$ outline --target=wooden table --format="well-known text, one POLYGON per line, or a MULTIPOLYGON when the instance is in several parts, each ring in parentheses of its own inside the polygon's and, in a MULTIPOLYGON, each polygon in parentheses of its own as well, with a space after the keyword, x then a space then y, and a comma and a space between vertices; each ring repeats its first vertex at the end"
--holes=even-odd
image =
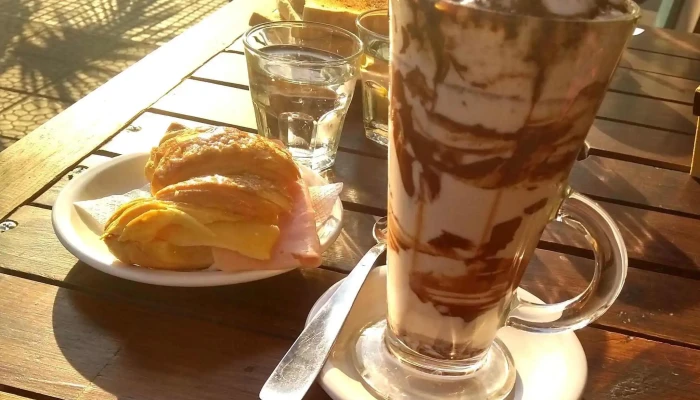
MULTIPOLYGON (((264 381, 300 331, 311 304, 332 284, 342 278, 373 243, 369 232, 374 220, 386 212, 386 151, 363 138, 357 95, 343 133, 336 165, 328 174, 330 179, 344 182, 345 225, 339 240, 325 253, 322 268, 287 273, 264 281, 218 288, 174 288, 151 286, 112 277, 83 264, 62 247, 53 233, 50 220, 51 208, 58 192, 75 173, 121 154, 148 149, 173 119, 238 127, 250 131, 256 131, 240 39, 255 2, 236 0, 66 110, 0 155, 0 221, 13 228, 0 234, 0 399, 255 399, 264 381)), ((647 28, 632 39, 590 133, 591 156, 575 165, 570 177, 573 187, 599 201, 619 224, 628 248, 631 266, 623 293, 611 309, 593 325, 577 332, 590 364, 585 399, 700 399, 700 183, 688 175, 696 122, 691 110, 693 92, 700 82, 700 37, 647 28)), ((554 225, 545 232, 522 286, 549 301, 561 300, 581 290, 592 271, 592 254, 582 241, 563 228, 554 225)), ((328 399, 327 395, 316 385, 308 398, 328 399)))

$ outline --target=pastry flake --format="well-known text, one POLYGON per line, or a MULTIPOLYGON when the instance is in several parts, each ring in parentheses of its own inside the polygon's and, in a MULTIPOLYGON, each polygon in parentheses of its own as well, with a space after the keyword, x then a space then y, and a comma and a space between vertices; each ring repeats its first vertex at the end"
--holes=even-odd
POLYGON ((299 178, 299 172, 290 153, 275 142, 255 134, 244 132, 234 128, 223 127, 199 128, 181 130, 162 141, 160 145, 153 149, 145 170, 146 177, 150 182, 153 195, 166 186, 198 177, 215 175, 230 176, 251 173, 284 186, 299 178))

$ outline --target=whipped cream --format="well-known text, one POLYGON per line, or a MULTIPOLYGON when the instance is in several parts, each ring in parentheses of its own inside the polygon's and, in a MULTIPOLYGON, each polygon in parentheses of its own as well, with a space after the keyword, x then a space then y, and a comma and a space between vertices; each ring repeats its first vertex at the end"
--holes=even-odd
POLYGON ((451 2, 462 5, 472 5, 481 8, 523 15, 542 17, 552 17, 586 19, 593 19, 634 14, 636 7, 631 0, 464 0, 451 2))

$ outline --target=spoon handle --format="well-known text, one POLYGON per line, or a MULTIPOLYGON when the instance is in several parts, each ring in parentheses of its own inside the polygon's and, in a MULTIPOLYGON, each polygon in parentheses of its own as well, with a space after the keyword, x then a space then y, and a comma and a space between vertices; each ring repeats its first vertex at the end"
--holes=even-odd
POLYGON ((302 332, 267 380, 260 393, 260 400, 301 400, 316 378, 325 362, 334 343, 351 309, 353 304, 375 261, 384 252, 386 245, 381 242, 368 251, 327 302, 321 308, 302 332))

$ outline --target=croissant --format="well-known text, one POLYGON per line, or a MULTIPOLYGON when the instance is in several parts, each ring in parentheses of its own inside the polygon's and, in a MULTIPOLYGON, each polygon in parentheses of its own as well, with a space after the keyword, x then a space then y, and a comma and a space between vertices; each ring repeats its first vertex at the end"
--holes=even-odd
POLYGON ((245 174, 227 177, 218 175, 194 178, 170 185, 158 191, 155 195, 156 199, 210 207, 225 210, 257 220, 276 223, 280 214, 290 212, 292 205, 292 199, 287 190, 264 178, 249 174, 245 174))
POLYGON ((153 269, 184 270, 205 269, 213 263, 213 252, 220 250, 242 257, 242 264, 257 265, 280 264, 272 262, 285 255, 294 258, 296 254, 308 254, 306 236, 310 236, 310 243, 318 247, 314 221, 309 212, 307 198, 301 195, 303 183, 300 173, 289 152, 272 140, 232 128, 212 127, 187 128, 174 122, 167 130, 159 145, 153 148, 145 168, 145 174, 151 185, 152 198, 133 200, 119 208, 107 222, 102 239, 114 255, 123 262, 153 269), (285 243, 280 243, 280 226, 287 220, 285 243), (302 234, 295 233, 298 227, 310 228, 302 234), (290 226, 289 221, 300 217, 300 222, 290 226))
POLYGON ((136 199, 122 206, 115 212, 107 223, 102 239, 115 257, 125 263, 137 265, 149 268, 173 270, 194 270, 206 268, 213 262, 211 248, 203 246, 191 246, 187 247, 174 245, 166 241, 157 239, 154 237, 149 240, 122 240, 122 234, 129 223, 149 212, 167 210, 165 204, 148 199, 136 199))
POLYGON ((234 128, 224 127, 215 127, 211 128, 177 129, 170 131, 157 147, 153 148, 144 172, 151 185, 151 190, 154 195, 167 186, 193 178, 212 175, 231 176, 252 173, 282 186, 286 186, 299 178, 299 172, 289 152, 282 148, 275 142, 255 134, 244 132, 234 128))

